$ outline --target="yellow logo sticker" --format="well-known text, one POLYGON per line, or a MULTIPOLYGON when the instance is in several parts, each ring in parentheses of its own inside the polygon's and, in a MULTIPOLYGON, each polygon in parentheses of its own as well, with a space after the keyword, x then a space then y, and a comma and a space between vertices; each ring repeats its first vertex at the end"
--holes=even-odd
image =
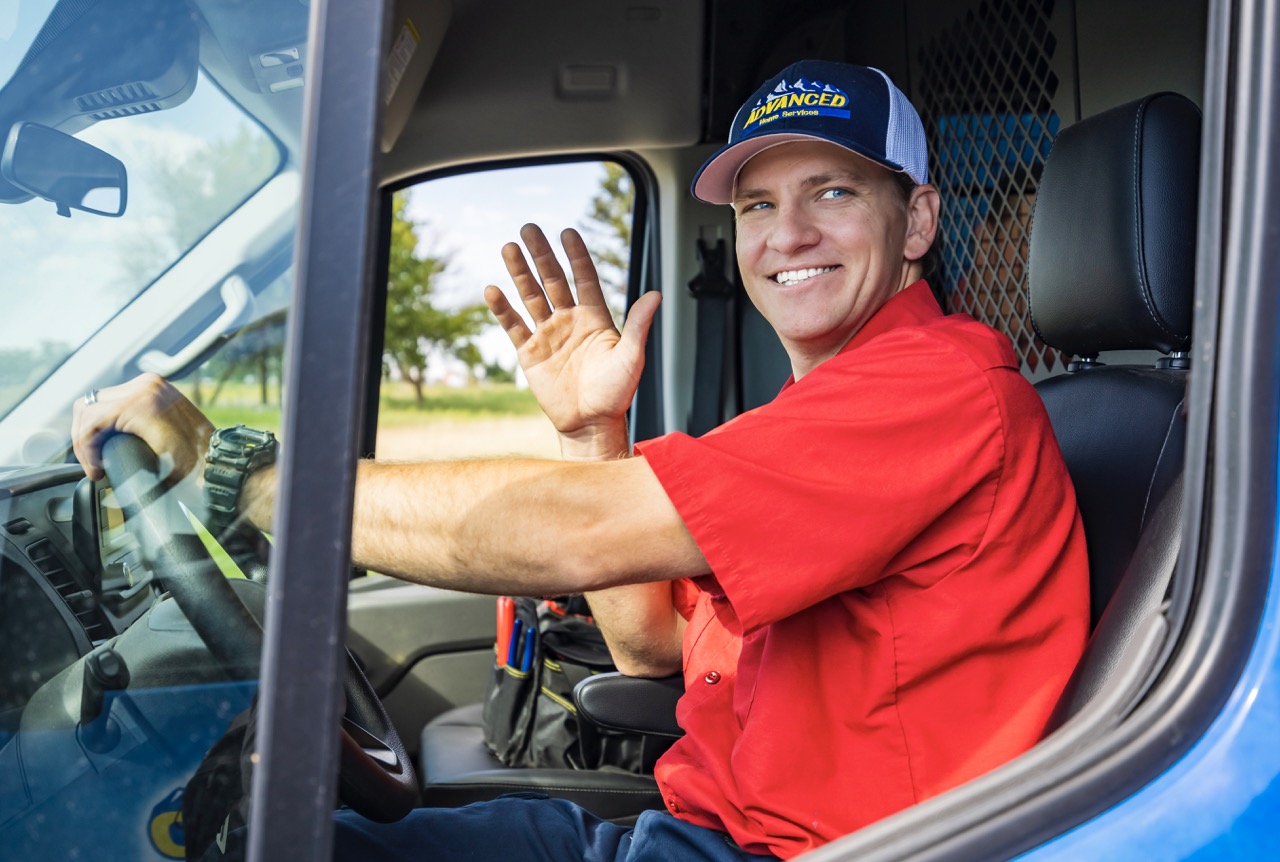
POLYGON ((148 828, 148 835, 153 848, 167 859, 185 859, 185 835, 182 820, 182 806, 183 788, 178 788, 167 796, 152 810, 148 828))
POLYGON ((743 132, 781 119, 799 116, 826 116, 848 119, 850 115, 848 94, 838 88, 818 81, 800 78, 792 82, 781 82, 766 96, 761 98, 750 112, 743 126, 743 132))

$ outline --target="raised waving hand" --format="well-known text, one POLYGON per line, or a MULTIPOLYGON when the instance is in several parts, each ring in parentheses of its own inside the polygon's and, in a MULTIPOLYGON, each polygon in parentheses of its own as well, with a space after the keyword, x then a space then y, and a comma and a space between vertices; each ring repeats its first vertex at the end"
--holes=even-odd
POLYGON ((632 306, 620 334, 615 326, 603 295, 596 269, 580 235, 570 228, 562 232, 561 241, 572 270, 577 298, 542 230, 529 223, 519 231, 538 275, 531 269, 522 248, 513 241, 502 248, 503 259, 522 302, 534 322, 532 330, 496 285, 485 288, 485 301, 516 348, 518 358, 539 405, 561 435, 562 454, 571 460, 619 457, 627 454, 626 416, 644 366, 644 343, 661 298, 655 291, 645 294, 632 306))

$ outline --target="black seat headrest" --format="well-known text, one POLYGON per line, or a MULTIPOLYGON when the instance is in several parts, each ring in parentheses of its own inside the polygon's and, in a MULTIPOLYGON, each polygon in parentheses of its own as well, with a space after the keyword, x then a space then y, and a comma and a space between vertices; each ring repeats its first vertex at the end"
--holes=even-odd
POLYGON ((1190 344, 1201 126, 1200 110, 1190 99, 1175 93, 1158 93, 1079 121, 1059 134, 1045 165, 1032 217, 1029 265, 1030 308, 1033 326, 1047 344, 1069 353, 1090 357, 1104 350, 1155 349, 1164 353, 1186 350, 1190 344))

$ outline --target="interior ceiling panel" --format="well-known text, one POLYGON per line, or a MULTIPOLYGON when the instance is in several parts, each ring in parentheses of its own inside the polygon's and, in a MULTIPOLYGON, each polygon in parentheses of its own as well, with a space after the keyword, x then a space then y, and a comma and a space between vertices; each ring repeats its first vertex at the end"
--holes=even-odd
POLYGON ((387 180, 459 162, 596 149, 680 146, 695 143, 700 138, 703 77, 703 7, 688 0, 653 0, 625 3, 567 0, 533 3, 522 0, 457 0, 452 11, 449 30, 431 68, 413 117, 383 166, 387 180), (515 126, 510 118, 524 112, 530 102, 545 106, 540 122, 515 126))

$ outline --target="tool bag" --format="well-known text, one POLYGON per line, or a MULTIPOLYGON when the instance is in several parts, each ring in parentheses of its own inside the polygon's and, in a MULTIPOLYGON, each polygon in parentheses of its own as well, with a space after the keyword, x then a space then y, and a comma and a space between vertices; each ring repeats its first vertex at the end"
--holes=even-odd
POLYGON ((486 746, 505 766, 589 769, 611 767, 639 773, 652 770, 653 747, 644 735, 603 729, 579 718, 572 696, 574 685, 593 674, 615 670, 608 648, 581 595, 548 600, 515 597, 511 629, 504 631, 501 609, 495 662, 484 702, 483 721, 486 746))

